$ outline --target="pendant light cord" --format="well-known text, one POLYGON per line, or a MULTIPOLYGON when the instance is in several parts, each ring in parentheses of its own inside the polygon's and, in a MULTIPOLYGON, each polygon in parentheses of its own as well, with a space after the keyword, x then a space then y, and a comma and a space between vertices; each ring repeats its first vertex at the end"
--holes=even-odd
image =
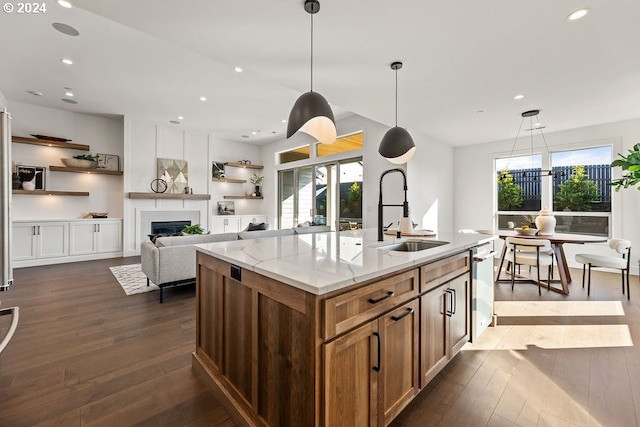
POLYGON ((310 91, 313 92, 313 39, 313 13, 310 13, 311 21, 310 43, 310 70, 311 68, 310 75, 311 75, 310 80, 310 91))
POLYGON ((396 68, 395 73, 395 127, 397 127, 398 119, 397 121, 398 113, 398 71, 396 68))

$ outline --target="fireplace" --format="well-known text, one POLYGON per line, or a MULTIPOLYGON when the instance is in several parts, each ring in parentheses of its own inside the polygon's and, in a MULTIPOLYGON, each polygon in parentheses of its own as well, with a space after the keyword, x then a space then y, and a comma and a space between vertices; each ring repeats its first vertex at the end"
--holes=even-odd
MULTIPOLYGON (((150 239, 149 235, 152 234, 152 223, 185 222, 188 224, 202 224, 201 217, 201 213, 199 210, 177 209, 170 210, 166 209, 141 208, 137 208, 136 213, 135 234, 137 237, 137 246, 142 242, 148 242, 150 239)), ((181 231, 182 227, 177 232, 181 231)))
POLYGON ((171 234, 180 232, 185 226, 191 225, 191 220, 185 220, 183 221, 155 221, 151 222, 151 234, 171 234))

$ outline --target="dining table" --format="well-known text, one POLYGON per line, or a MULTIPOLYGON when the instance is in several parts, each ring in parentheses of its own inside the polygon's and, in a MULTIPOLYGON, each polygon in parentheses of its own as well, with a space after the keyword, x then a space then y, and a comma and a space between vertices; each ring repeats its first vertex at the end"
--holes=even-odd
MULTIPOLYGON (((523 235, 512 229, 505 230, 500 228, 499 230, 475 230, 479 233, 493 235, 497 236, 504 240, 508 237, 516 237, 530 239, 538 239, 549 240, 557 262, 559 279, 557 280, 550 280, 550 282, 560 284, 562 288, 558 288, 549 286, 549 289, 558 292, 568 295, 570 290, 568 286, 572 281, 563 246, 565 244, 578 244, 599 243, 608 242, 607 236, 599 236, 583 234, 569 233, 555 233, 551 235, 523 235)), ((506 243, 502 250, 499 267, 495 280, 498 279, 507 249, 506 243)))

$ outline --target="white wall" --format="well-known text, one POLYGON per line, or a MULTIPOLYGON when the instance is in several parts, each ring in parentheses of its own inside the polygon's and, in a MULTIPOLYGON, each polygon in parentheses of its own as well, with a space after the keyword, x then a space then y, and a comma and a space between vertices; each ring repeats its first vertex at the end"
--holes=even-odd
MULTIPOLYGON (((350 157, 363 156, 363 227, 368 228, 377 227, 377 211, 380 175, 386 170, 399 167, 408 172, 408 196, 411 218, 425 228, 433 227, 439 222, 440 230, 450 230, 452 225, 452 209, 453 205, 451 172, 453 160, 453 149, 445 145, 413 133, 417 148, 414 158, 406 165, 394 165, 382 157, 378 152, 378 146, 388 127, 379 123, 356 115, 337 121, 338 136, 360 131, 364 131, 364 149, 349 153, 350 157), (434 206, 436 212, 430 220, 423 220, 434 206)), ((278 141, 262 146, 260 153, 265 165, 265 181, 263 188, 266 211, 269 223, 277 225, 277 211, 278 207, 277 194, 277 153, 310 143, 312 138, 301 132, 288 139, 278 141)), ((383 188, 384 204, 400 204, 403 200, 403 186, 401 173, 392 173, 385 176, 383 188)), ((384 211, 383 223, 397 222, 403 213, 401 208, 387 207, 384 211)), ((285 169, 315 162, 319 159, 288 163, 279 169, 285 169)), ((329 161, 335 157, 326 155, 321 161, 329 161)))
POLYGON ((121 119, 113 119, 36 106, 29 104, 10 102, 8 108, 12 116, 12 135, 30 137, 30 134, 40 134, 68 138, 73 142, 90 146, 90 152, 18 143, 12 143, 12 157, 15 162, 25 165, 47 167, 45 189, 67 191, 87 191, 91 194, 87 197, 55 196, 50 197, 22 195, 12 197, 13 219, 68 219, 81 218, 89 212, 108 212, 109 217, 121 218, 123 214, 123 202, 122 198, 123 180, 120 176, 58 172, 48 171, 48 165, 62 166, 60 159, 80 154, 92 154, 101 153, 123 155, 123 124, 121 119))
POLYGON ((0 90, 0 110, 2 107, 6 107, 8 110, 8 104, 7 100, 4 96, 2 92, 0 90))
MULTIPOLYGON (((506 140, 464 147, 458 147, 454 150, 455 168, 454 204, 455 208, 454 228, 493 229, 494 225, 493 195, 495 184, 495 176, 493 170, 493 158, 498 154, 508 156, 514 140, 506 140)), ((547 144, 552 148, 575 148, 582 147, 586 144, 612 143, 614 156, 618 153, 626 154, 627 150, 640 140, 640 119, 600 125, 552 133, 545 133, 547 144)), ((613 194, 612 199, 613 219, 611 235, 615 237, 623 237, 630 240, 635 248, 640 248, 640 222, 637 217, 640 210, 640 191, 630 188, 613 194)), ((605 245, 566 245, 565 249, 570 266, 582 267, 574 261, 575 253, 589 251, 609 253, 605 245)), ((632 252, 632 265, 637 275, 638 268, 638 250, 635 250, 635 256, 632 252)), ((530 147, 521 147, 520 152, 526 154, 530 153, 530 147)), ((614 168, 614 179, 620 176, 620 168, 614 168)), ((537 143, 533 150, 540 151, 537 143)))
MULTIPOLYGON (((187 210, 200 212, 200 222, 204 229, 211 229, 211 215, 216 213, 217 201, 222 200, 225 194, 243 194, 253 188, 250 184, 217 183, 211 181, 211 161, 223 162, 248 159, 257 164, 260 164, 259 148, 252 145, 216 139, 207 131, 190 129, 180 126, 158 123, 127 116, 124 121, 124 148, 126 161, 124 171, 124 248, 125 256, 135 255, 139 253, 139 237, 136 231, 136 220, 140 210, 161 210, 174 211, 187 210), (128 192, 140 192, 151 193, 150 184, 157 176, 157 158, 187 160, 189 185, 195 194, 211 194, 211 200, 178 200, 132 199, 128 198, 128 192)), ((236 200, 236 213, 241 214, 263 213, 262 201, 236 200)), ((227 174, 231 177, 248 178, 250 170, 230 168, 227 174)))

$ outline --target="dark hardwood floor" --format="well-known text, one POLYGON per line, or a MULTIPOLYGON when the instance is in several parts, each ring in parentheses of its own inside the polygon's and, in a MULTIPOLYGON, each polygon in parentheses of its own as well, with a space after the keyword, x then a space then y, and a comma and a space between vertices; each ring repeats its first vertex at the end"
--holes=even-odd
MULTIPOLYGON (((194 289, 188 286, 167 290, 165 304, 159 304, 157 292, 126 296, 109 270, 110 266, 138 262, 138 257, 16 269, 14 287, 0 295, 3 307, 18 305, 22 311, 17 333, 0 358, 0 426, 234 426, 227 411, 191 369, 191 355, 195 345, 194 289)), ((579 285, 580 271, 573 271, 574 280, 569 297, 545 290, 540 298, 534 285, 519 285, 513 293, 508 284, 496 286, 499 322, 474 343, 468 345, 393 422, 392 426, 575 426, 636 426, 640 417, 640 346, 640 294, 637 277, 632 277, 630 303, 620 293, 619 274, 594 272, 591 298, 579 285)), ((0 330, 6 330, 8 315, 0 318, 0 330)))

